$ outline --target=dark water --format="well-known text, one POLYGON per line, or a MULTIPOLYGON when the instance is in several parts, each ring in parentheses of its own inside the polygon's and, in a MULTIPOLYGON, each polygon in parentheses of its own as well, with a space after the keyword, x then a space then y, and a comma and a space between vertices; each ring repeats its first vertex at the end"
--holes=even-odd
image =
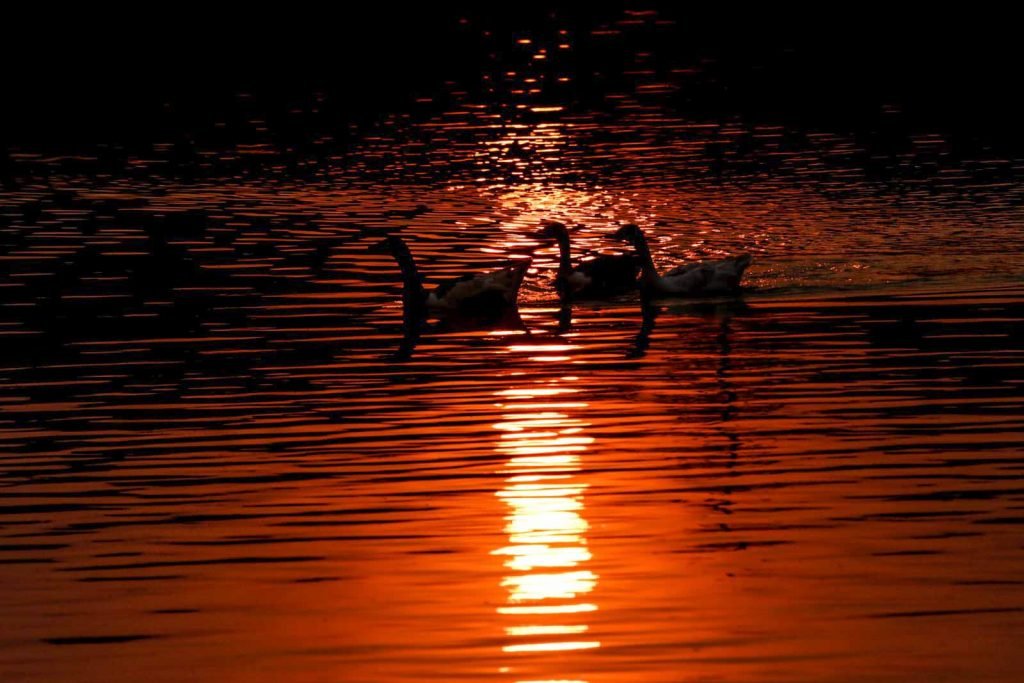
POLYGON ((19 181, 1 195, 0 364, 0 679, 7 681, 560 681, 1011 681, 1024 675, 1019 645, 1024 628, 1024 456, 1024 212, 1019 160, 955 157, 941 136, 918 136, 898 153, 880 152, 842 134, 680 119, 657 105, 657 83, 640 75, 638 89, 601 114, 548 105, 507 109, 465 101, 433 115, 389 120, 343 156, 304 168, 261 142, 197 154, 192 179, 163 171, 172 152, 164 146, 113 174, 95 171, 96 159, 14 155, 19 181), (635 296, 562 310, 551 289, 556 254, 529 237, 542 219, 573 224, 576 251, 609 249, 605 235, 627 220, 647 229, 659 265, 747 250, 756 256, 740 299, 665 302, 644 312, 635 296), (406 236, 429 281, 536 253, 520 299, 522 324, 502 329, 427 329, 404 361, 393 356, 403 340, 399 277, 391 259, 365 251, 382 234, 406 236))

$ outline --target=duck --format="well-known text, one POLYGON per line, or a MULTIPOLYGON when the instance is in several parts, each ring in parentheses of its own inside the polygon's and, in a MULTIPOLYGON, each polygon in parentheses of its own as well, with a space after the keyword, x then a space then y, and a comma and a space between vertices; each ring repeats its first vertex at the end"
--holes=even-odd
POLYGON ((742 276, 752 260, 752 254, 743 254, 719 260, 688 263, 670 270, 663 275, 659 274, 654 264, 646 238, 641 228, 634 224, 626 224, 618 229, 611 238, 631 244, 634 248, 641 264, 640 290, 644 296, 657 298, 662 297, 706 295, 725 295, 736 294, 740 291, 742 276))
POLYGON ((563 299, 598 299, 630 291, 637 287, 637 277, 640 271, 640 262, 633 254, 613 255, 599 255, 592 259, 580 261, 576 266, 572 265, 569 232, 564 224, 556 221, 549 221, 534 235, 541 240, 556 240, 559 248, 559 265, 555 280, 556 290, 563 299))
POLYGON ((530 266, 531 259, 520 260, 502 268, 487 272, 465 274, 440 283, 431 292, 426 290, 407 243, 399 236, 391 235, 371 246, 370 251, 374 253, 390 253, 397 261, 403 277, 403 301, 407 311, 418 311, 467 316, 499 316, 516 307, 518 291, 530 266))

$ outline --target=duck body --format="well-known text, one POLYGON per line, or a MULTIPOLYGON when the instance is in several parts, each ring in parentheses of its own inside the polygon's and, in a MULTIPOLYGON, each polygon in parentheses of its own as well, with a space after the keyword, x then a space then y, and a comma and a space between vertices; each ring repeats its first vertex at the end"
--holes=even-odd
POLYGON ((752 258, 748 253, 738 256, 715 261, 706 261, 688 264, 675 268, 648 282, 650 287, 666 294, 693 294, 716 295, 734 293, 739 290, 742 276, 752 258))
POLYGON ((369 248, 376 253, 390 253, 399 264, 403 278, 403 300, 407 310, 433 311, 443 314, 461 314, 471 316, 500 314, 511 308, 515 308, 518 291, 530 264, 528 259, 490 272, 475 274, 467 274, 445 281, 427 293, 410 251, 402 238, 397 236, 390 236, 369 248))
POLYGON ((481 313, 515 306, 519 288, 530 265, 528 259, 487 273, 461 275, 442 283, 426 295, 425 304, 427 308, 437 311, 457 311, 465 313, 481 313))
POLYGON ((688 263, 661 274, 657 272, 645 237, 640 228, 634 225, 625 225, 613 237, 633 244, 641 264, 640 288, 645 295, 655 297, 688 296, 708 296, 736 294, 740 291, 743 274, 752 261, 751 254, 744 254, 719 260, 688 263))
POLYGON ((636 288, 640 265, 639 259, 632 255, 601 255, 579 262, 576 266, 572 266, 570 241, 567 228, 561 223, 553 222, 546 225, 537 236, 543 239, 555 239, 559 246, 559 266, 555 281, 555 287, 561 297, 572 299, 597 299, 630 291, 636 288))
POLYGON ((601 255, 592 259, 580 262, 577 266, 567 273, 559 273, 556 277, 556 287, 564 290, 564 294, 573 298, 595 298, 622 293, 635 289, 637 285, 637 276, 640 270, 639 263, 636 258, 630 255, 601 255))

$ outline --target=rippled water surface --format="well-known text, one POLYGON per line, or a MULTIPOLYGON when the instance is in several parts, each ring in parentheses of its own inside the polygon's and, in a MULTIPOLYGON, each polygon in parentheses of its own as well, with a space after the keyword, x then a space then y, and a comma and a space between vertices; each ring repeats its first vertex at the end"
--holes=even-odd
POLYGON ((239 169, 215 180, 161 173, 166 148, 116 174, 79 170, 96 160, 17 154, 20 181, 0 196, 0 339, 0 679, 7 681, 515 681, 533 683, 631 681, 1008 681, 1024 676, 1024 485, 1024 209, 1019 160, 953 158, 941 136, 919 136, 898 153, 877 154, 843 135, 680 119, 640 96, 670 85, 644 83, 604 114, 541 105, 510 114, 465 102, 438 113, 387 121, 343 157, 299 170, 257 143, 196 156, 198 168, 239 169), (644 309, 635 296, 562 308, 551 287, 557 254, 531 236, 546 218, 568 223, 576 252, 616 250, 607 235, 625 221, 646 228, 659 266, 742 251, 754 253, 747 293, 736 299, 666 301, 644 309), (417 337, 403 331, 399 275, 391 259, 366 250, 385 233, 405 236, 428 282, 534 254, 515 322, 472 329, 434 322, 417 337))

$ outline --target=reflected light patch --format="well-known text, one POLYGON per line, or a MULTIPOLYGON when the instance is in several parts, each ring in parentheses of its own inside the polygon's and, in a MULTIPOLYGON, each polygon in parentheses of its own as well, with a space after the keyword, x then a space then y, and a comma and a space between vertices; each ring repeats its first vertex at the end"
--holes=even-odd
MULTIPOLYGON (((511 469, 537 471, 549 470, 553 468, 565 471, 578 471, 578 455, 542 455, 551 450, 560 450, 554 447, 528 446, 516 446, 505 446, 498 451, 518 456, 511 459, 507 466, 511 469)), ((585 451, 590 442, 583 439, 577 439, 575 445, 569 446, 563 446, 561 450, 585 451)))
POLYGON ((525 439, 539 439, 552 438, 557 436, 559 432, 528 432, 518 425, 509 425, 506 429, 515 433, 503 434, 500 438, 504 440, 525 439))
MULTIPOLYGON (((564 510, 569 509, 578 509, 582 507, 582 503, 573 499, 584 491, 586 487, 582 485, 574 485, 568 482, 563 484, 527 483, 518 483, 496 493, 499 498, 507 499, 509 503, 531 514, 552 509, 564 510), (560 499, 550 502, 551 498, 560 499), (542 505, 543 509, 537 508, 542 505)), ((553 478, 560 478, 565 475, 549 475, 553 478)), ((544 461, 543 465, 547 466, 552 464, 544 461)), ((531 458, 528 460, 540 460, 540 458, 531 458)), ((526 460, 526 458, 517 458, 517 460, 526 460)), ((560 461, 555 461, 559 464, 565 464, 560 461)))
MULTIPOLYGON (((571 474, 546 474, 519 474, 508 477, 506 481, 510 483, 530 483, 555 480, 571 480, 571 474)), ((574 486, 581 491, 584 487, 582 486, 574 486)))
POLYGON ((506 348, 511 351, 536 352, 548 352, 571 351, 574 347, 570 345, 560 344, 541 344, 527 345, 511 345, 506 348))
POLYGON ((512 558, 505 562, 505 567, 519 571, 529 571, 536 568, 573 567, 590 559, 593 555, 585 548, 576 546, 562 547, 554 547, 547 545, 521 545, 495 552, 494 554, 508 555, 512 558))
POLYGON ((514 558, 506 562, 504 566, 517 571, 531 571, 538 568, 552 568, 574 566, 591 559, 592 555, 587 550, 563 549, 567 552, 559 553, 550 551, 538 556, 528 556, 514 558))
MULTIPOLYGON (((520 616, 566 615, 566 619, 598 609, 593 603, 569 603, 594 590, 599 577, 585 566, 593 559, 585 535, 590 525, 583 516, 586 484, 576 477, 581 468, 581 455, 595 440, 584 433, 590 424, 561 410, 588 407, 585 402, 578 405, 547 404, 531 399, 574 392, 553 381, 502 391, 497 395, 512 400, 500 407, 505 411, 502 421, 492 425, 500 433, 495 442, 495 450, 506 455, 504 487, 494 494, 508 506, 504 530, 508 537, 507 546, 492 551, 492 555, 503 557, 508 574, 500 584, 508 591, 507 604, 497 608, 498 614, 520 616), (517 403, 525 398, 531 406, 517 403)), ((589 631, 588 624, 541 624, 529 623, 505 625, 506 635, 513 638, 573 637, 589 631)), ((538 653, 593 649, 601 646, 597 640, 567 640, 559 642, 510 642, 502 648, 507 653, 538 653)), ((557 344, 541 349, 522 344, 515 350, 556 352, 557 344)), ((541 356, 532 360, 543 363, 551 356, 541 356)))
POLYGON ((510 589, 509 601, 514 603, 532 600, 563 599, 571 599, 580 594, 592 591, 598 577, 592 572, 584 570, 571 572, 553 573, 538 573, 512 576, 508 576, 502 581, 502 585, 510 589))
POLYGON ((546 530, 536 530, 513 534, 510 537, 511 542, 517 544, 553 545, 558 544, 579 544, 584 541, 579 535, 573 534, 550 532, 546 530))
POLYGON ((511 636, 563 635, 571 635, 586 632, 589 628, 585 625, 529 625, 525 626, 511 626, 506 628, 506 633, 511 636))
POLYGON ((532 387, 528 389, 510 389, 497 392, 495 395, 514 398, 533 398, 539 396, 554 396, 571 393, 579 393, 576 389, 561 387, 532 387))
POLYGON ((501 614, 518 615, 535 615, 568 614, 585 613, 597 611, 597 606, 589 603, 584 603, 580 604, 548 605, 514 605, 504 606, 497 608, 497 612, 501 614))
MULTIPOLYGON (((585 522, 581 524, 575 529, 571 527, 563 528, 551 528, 535 520, 533 521, 513 520, 505 527, 515 543, 522 542, 534 545, 549 544, 541 542, 554 538, 567 540, 574 543, 581 544, 582 540, 580 535, 586 530, 585 522)), ((553 513, 547 518, 551 520, 569 522, 575 522, 579 519, 570 513, 560 515, 553 513)))
POLYGON ((508 645, 503 647, 504 652, 536 652, 567 651, 574 650, 591 649, 600 647, 600 642, 596 641, 568 641, 564 642, 536 643, 517 645, 508 645))

